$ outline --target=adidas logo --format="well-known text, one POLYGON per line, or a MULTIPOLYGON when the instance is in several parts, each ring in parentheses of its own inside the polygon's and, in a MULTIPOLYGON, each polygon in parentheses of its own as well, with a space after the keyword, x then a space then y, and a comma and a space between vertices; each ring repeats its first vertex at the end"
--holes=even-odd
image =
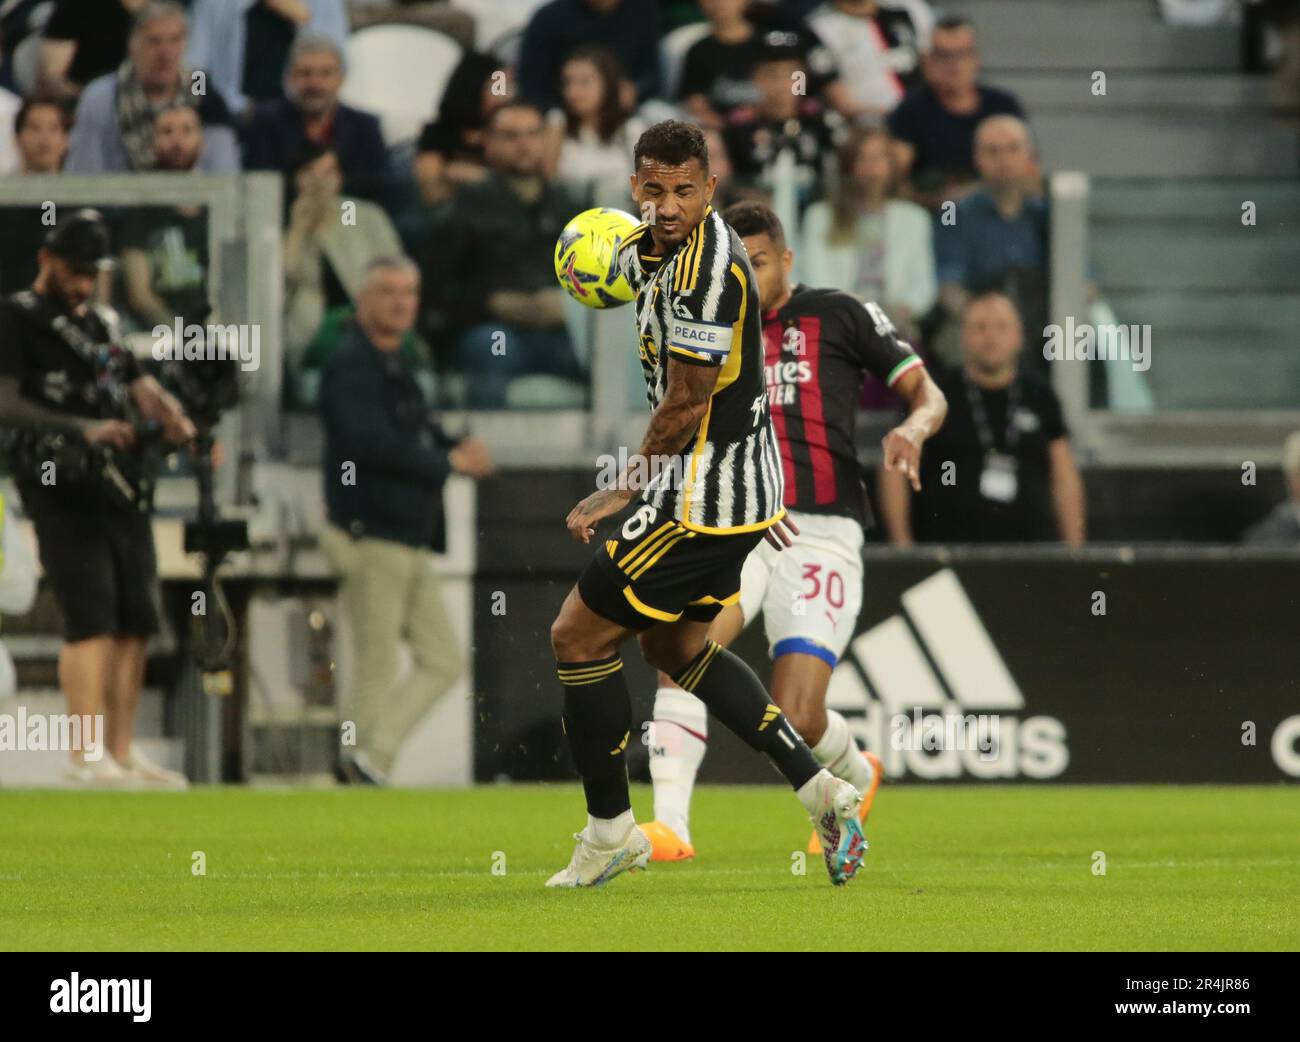
POLYGON ((907 590, 901 597, 902 611, 855 637, 831 676, 826 705, 844 714, 857 737, 882 760, 887 777, 1006 779, 1017 778, 1045 779, 1060 776, 1070 760, 1062 721, 1048 716, 1022 716, 1026 701, 953 570, 943 569, 907 590))

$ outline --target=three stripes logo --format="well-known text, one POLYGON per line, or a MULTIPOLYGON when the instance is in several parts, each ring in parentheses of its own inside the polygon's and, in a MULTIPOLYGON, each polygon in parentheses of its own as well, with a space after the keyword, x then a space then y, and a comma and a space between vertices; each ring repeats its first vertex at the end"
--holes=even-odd
POLYGON ((831 676, 826 704, 845 715, 858 738, 882 759, 887 777, 909 775, 923 779, 958 779, 1054 778, 1064 772, 1069 761, 1065 728, 1059 720, 1045 716, 1022 716, 1027 702, 952 569, 943 569, 902 593, 902 611, 856 636, 831 676))

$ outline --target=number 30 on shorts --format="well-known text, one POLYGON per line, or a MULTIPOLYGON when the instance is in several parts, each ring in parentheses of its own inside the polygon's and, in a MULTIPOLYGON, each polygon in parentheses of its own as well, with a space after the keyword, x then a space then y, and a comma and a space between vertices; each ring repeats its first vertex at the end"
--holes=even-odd
POLYGON ((805 563, 803 567, 803 578, 805 585, 802 595, 805 601, 813 600, 824 593, 826 601, 832 608, 839 609, 845 605, 845 589, 844 580, 839 571, 831 569, 823 570, 822 565, 815 563, 805 563))

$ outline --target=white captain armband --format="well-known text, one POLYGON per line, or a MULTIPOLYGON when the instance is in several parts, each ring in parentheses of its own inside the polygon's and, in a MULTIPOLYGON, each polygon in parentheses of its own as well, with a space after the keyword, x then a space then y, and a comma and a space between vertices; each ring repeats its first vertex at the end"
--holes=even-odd
POLYGON ((732 330, 731 325, 684 319, 672 316, 667 343, 669 353, 683 360, 697 364, 720 366, 727 358, 731 348, 732 330))

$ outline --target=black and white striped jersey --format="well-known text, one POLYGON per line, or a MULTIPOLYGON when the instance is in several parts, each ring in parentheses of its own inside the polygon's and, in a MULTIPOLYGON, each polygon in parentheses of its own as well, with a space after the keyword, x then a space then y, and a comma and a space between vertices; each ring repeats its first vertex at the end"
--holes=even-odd
POLYGON ((619 267, 636 294, 635 308, 640 340, 640 354, 650 407, 655 409, 666 391, 669 364, 707 365, 721 369, 707 412, 680 457, 658 474, 642 495, 645 502, 694 530, 709 533, 728 533, 765 528, 783 515, 783 474, 765 386, 764 349, 757 287, 741 239, 710 206, 699 224, 686 239, 665 256, 657 256, 648 224, 637 227, 620 246, 619 267))

